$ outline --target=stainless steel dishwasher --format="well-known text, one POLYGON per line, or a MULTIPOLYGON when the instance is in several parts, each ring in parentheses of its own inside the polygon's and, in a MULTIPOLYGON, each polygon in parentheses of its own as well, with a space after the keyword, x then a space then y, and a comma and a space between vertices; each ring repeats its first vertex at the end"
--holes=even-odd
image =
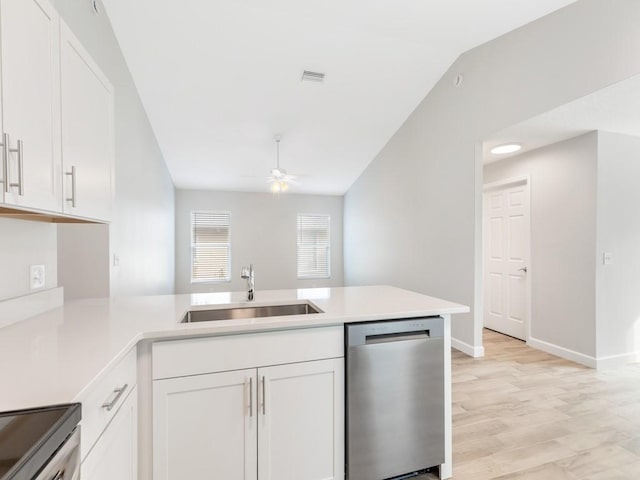
POLYGON ((348 480, 384 480, 398 477, 407 478, 413 474, 419 474, 444 463, 444 320, 440 317, 349 324, 345 325, 346 361, 346 416, 346 471, 348 480))

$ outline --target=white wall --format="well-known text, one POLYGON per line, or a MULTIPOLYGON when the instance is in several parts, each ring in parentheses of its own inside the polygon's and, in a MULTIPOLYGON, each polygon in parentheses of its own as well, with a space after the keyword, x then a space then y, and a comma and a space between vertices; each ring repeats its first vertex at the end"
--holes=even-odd
POLYGON ((102 224, 63 224, 58 226, 57 236, 58 240, 58 283, 64 287, 64 300, 87 298, 110 297, 109 225, 102 224))
POLYGON ((638 184, 640 177, 640 138, 603 132, 598 133, 598 203, 597 276, 597 352, 600 362, 640 360, 640 191, 638 184), (603 252, 612 252, 613 264, 603 265, 603 252))
MULTIPOLYGON (((120 257, 120 267, 111 267, 109 282, 111 296, 173 293, 174 281, 174 188, 163 158, 132 79, 106 14, 93 15, 90 0, 52 0, 60 14, 113 84, 115 89, 115 198, 114 219, 110 226, 109 252, 105 252, 103 243, 85 246, 93 248, 95 257, 112 258, 115 253, 120 257)), ((78 239, 62 234, 59 250, 66 251, 65 258, 72 258, 78 239)), ((83 228, 74 228, 74 235, 83 236, 83 228)), ((86 229, 87 243, 93 234, 86 229)), ((82 270, 78 270, 76 275, 86 275, 82 270)))
POLYGON ((25 295, 30 292, 30 265, 41 264, 45 266, 45 289, 57 287, 56 226, 49 223, 0 218, 0 301, 25 295))
POLYGON ((484 182, 489 183, 525 175, 530 176, 531 208, 531 253, 529 271, 531 286, 531 342, 539 341, 592 358, 596 356, 596 265, 594 253, 596 248, 597 158, 597 133, 593 132, 582 136, 489 164, 484 167, 484 182))
POLYGON ((253 263, 256 277, 256 290, 282 289, 337 286, 343 286, 343 254, 342 249, 343 227, 343 196, 333 196, 232 192, 177 190, 176 195, 176 293, 183 293, 217 291, 238 291, 246 288, 246 281, 240 278, 241 267, 253 263), (195 210, 214 211, 227 211, 231 213, 231 282, 190 284, 190 213, 195 210), (331 279, 297 280, 296 271, 297 217, 298 213, 327 214, 331 215, 331 279))
POLYGON ((482 285, 481 264, 482 174, 480 142, 490 134, 630 77, 640 72, 640 2, 633 0, 582 0, 464 54, 458 59, 369 166, 345 196, 345 280, 346 284, 387 283, 442 297, 472 306, 472 314, 456 316, 451 329, 455 338, 474 347, 481 346, 482 285), (464 83, 457 89, 452 84, 457 74, 464 74, 464 83))

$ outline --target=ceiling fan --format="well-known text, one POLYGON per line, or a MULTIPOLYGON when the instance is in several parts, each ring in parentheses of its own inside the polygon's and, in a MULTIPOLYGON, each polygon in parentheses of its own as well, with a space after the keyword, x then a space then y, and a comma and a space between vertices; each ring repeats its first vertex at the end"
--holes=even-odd
POLYGON ((270 175, 267 180, 270 184, 270 190, 274 193, 281 193, 287 191, 290 183, 295 183, 296 176, 288 174, 286 170, 280 167, 279 156, 279 151, 281 138, 281 135, 276 135, 274 139, 276 143, 276 167, 270 170, 270 175))

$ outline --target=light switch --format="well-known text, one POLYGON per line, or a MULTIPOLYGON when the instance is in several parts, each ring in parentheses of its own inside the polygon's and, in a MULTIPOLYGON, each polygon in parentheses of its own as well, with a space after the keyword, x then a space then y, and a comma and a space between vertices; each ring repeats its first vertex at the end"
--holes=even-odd
POLYGON ((603 264, 606 265, 611 265, 613 261, 612 254, 611 252, 604 252, 603 255, 603 264))

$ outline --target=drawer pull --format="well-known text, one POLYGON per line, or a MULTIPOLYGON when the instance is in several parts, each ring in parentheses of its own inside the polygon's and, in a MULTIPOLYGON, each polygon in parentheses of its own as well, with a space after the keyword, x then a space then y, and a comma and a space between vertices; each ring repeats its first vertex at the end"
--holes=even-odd
POLYGON ((107 411, 111 411, 122 396, 125 392, 128 387, 128 384, 125 384, 121 387, 115 388, 113 392, 115 395, 111 401, 108 401, 102 404, 102 408, 106 409, 107 411))

